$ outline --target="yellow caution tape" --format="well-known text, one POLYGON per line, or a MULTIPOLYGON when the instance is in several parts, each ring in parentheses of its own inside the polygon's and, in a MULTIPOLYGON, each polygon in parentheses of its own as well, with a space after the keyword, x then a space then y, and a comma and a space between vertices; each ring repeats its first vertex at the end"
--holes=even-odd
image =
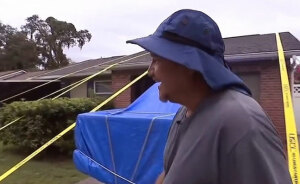
MULTIPOLYGON (((0 176, 0 181, 4 180, 4 179, 15 171, 26 163, 42 151, 53 143, 69 131, 73 129, 74 128, 76 123, 74 121, 74 123, 57 135, 42 146, 24 159, 20 162, 14 166, 6 172, 0 176)), ((102 107, 110 101, 116 97, 139 80, 146 75, 147 75, 147 71, 142 74, 129 83, 121 89, 112 95, 107 99, 90 111, 90 112, 94 112, 101 108, 102 107)))
POLYGON ((74 64, 66 66, 66 67, 59 68, 54 70, 51 70, 45 73, 41 73, 37 75, 32 76, 24 80, 33 80, 31 79, 35 78, 45 75, 59 71, 64 69, 73 67, 82 64, 80 62, 75 64, 74 64))
MULTIPOLYGON (((56 81, 60 81, 58 80, 64 78, 73 74, 75 74, 82 71, 92 68, 99 66, 100 65, 95 65, 93 66, 92 66, 78 70, 74 72, 70 73, 67 74, 57 78, 49 81, 40 85, 36 86, 32 88, 19 93, 15 95, 9 97, 0 101, 1 103, 2 101, 2 103, 14 98, 21 95, 29 92, 39 88, 56 81)), ((115 60, 109 61, 107 62, 111 62, 118 59, 113 59, 115 60)))
POLYGON ((104 72, 117 65, 128 61, 133 59, 149 54, 147 53, 137 56, 133 57, 129 59, 124 60, 111 65, 100 71, 86 78, 77 84, 73 86, 66 91, 65 91, 53 98, 51 99, 55 99, 59 97, 68 92, 68 91, 73 89, 87 81, 96 76, 104 72))
MULTIPOLYGON (((52 100, 56 99, 66 93, 77 87, 87 81, 98 75, 99 75, 104 72, 115 66, 128 61, 144 56, 150 53, 145 53, 131 58, 129 59, 123 60, 119 62, 113 64, 92 75, 85 78, 67 86, 54 92, 39 99, 37 101, 41 100, 56 93, 65 89, 68 88, 67 90, 52 98, 52 100)), ((0 128, 0 131, 16 122, 24 117, 22 116, 10 122, 4 126, 0 128)), ((51 82, 51 81, 49 81, 49 82, 36 87, 37 88, 33 88, 24 92, 25 93, 40 87, 47 84, 51 82)), ((106 63, 115 61, 116 59, 106 62, 101 64, 106 64, 106 63)), ((23 92, 11 97, 10 98, 23 94, 23 92)), ((59 80, 57 79, 56 79, 52 81, 52 82, 56 80, 59 80)), ((96 65, 99 66, 101 65, 96 65)), ((91 66, 94 67, 96 66, 91 66)), ((71 73, 72 74, 75 72, 71 73)), ((85 69, 87 69, 86 67, 85 69)), ((77 70, 76 72, 78 72, 77 70)))
MULTIPOLYGON (((59 97, 75 88, 87 81, 98 75, 99 75, 104 72, 117 65, 134 59, 144 56, 150 53, 146 53, 144 54, 133 57, 129 59, 123 60, 119 62, 113 64, 92 75, 78 81, 65 87, 54 92, 40 99, 39 100, 43 99, 52 95, 60 91, 62 91, 67 88, 70 88, 58 95, 51 99, 53 100, 59 97)), ((110 61, 111 62, 115 60, 110 61)))
POLYGON ((288 156, 289 169, 291 176, 293 184, 299 184, 299 176, 300 178, 299 171, 300 162, 299 159, 299 148, 297 135, 297 131, 296 127, 294 114, 293 105, 291 97, 291 93, 290 88, 284 56, 283 47, 278 33, 276 33, 276 38, 278 51, 279 63, 281 80, 282 90, 284 109, 285 122, 286 128, 287 148, 288 156))
MULTIPOLYGON (((108 63, 125 58, 126 57, 128 56, 122 56, 124 57, 114 59, 112 60, 106 61, 108 62, 103 62, 103 63, 92 66, 78 70, 74 72, 70 73, 67 74, 52 80, 45 83, 32 88, 17 94, 2 100, 0 102, 2 102, 2 103, 7 101, 11 99, 26 93, 32 91, 48 84, 59 80, 60 79, 64 78, 73 74, 75 74, 79 72, 84 71, 88 69, 92 68, 108 63)), ((129 59, 127 60, 131 60, 135 58, 140 57, 149 53, 146 53, 129 59)), ((125 62, 123 61, 117 63, 120 63, 118 64, 125 62)), ((52 71, 48 72, 46 73, 52 73, 52 71)), ((61 70, 59 69, 55 71, 61 70)))
POLYGON ((71 84, 62 88, 47 95, 37 100, 41 100, 51 96, 62 91, 66 90, 66 89, 71 87, 77 84, 85 79, 85 78, 82 79, 71 84))

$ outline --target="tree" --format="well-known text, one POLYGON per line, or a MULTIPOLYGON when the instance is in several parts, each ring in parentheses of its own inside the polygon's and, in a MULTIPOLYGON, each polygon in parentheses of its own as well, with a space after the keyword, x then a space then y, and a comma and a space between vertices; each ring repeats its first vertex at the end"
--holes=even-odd
POLYGON ((10 36, 14 34, 17 30, 16 29, 11 27, 11 26, 3 24, 0 21, 0 49, 3 49, 4 45, 5 47, 6 42, 9 37, 10 36))
POLYGON ((27 18, 25 25, 21 27, 21 32, 11 26, 0 23, 0 71, 19 69, 39 68, 48 69, 52 69, 68 65, 70 61, 63 52, 63 48, 68 48, 76 46, 82 48, 85 43, 90 41, 91 35, 88 30, 79 30, 78 32, 73 24, 58 20, 52 17, 49 17, 45 20, 40 19, 37 14, 27 18))
POLYGON ((27 39, 26 34, 20 32, 8 25, 5 25, 0 23, 0 71, 20 69, 36 68, 35 67, 40 64, 41 60, 38 57, 37 47, 36 47, 35 43, 27 39))
POLYGON ((9 61, 9 65, 7 62, 7 65, 9 70, 20 69, 27 69, 36 68, 40 63, 41 65, 41 61, 38 56, 38 51, 35 43, 27 39, 26 35, 24 33, 18 32, 17 32, 8 39, 5 47, 5 53, 4 60, 9 61))
POLYGON ((26 19, 27 23, 22 27, 22 31, 28 36, 28 38, 36 43, 38 50, 42 59, 42 66, 46 69, 52 69, 68 65, 70 61, 67 58, 63 51, 64 48, 68 48, 76 46, 82 48, 85 43, 89 41, 92 37, 88 30, 83 30, 77 31, 74 25, 70 23, 64 21, 60 21, 52 17, 48 17, 45 21, 39 18, 37 14, 32 16, 26 19))

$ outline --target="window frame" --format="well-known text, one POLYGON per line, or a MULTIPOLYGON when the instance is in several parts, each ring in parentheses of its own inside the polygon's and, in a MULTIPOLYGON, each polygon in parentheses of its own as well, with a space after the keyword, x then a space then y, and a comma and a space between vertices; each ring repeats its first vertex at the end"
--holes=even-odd
POLYGON ((112 91, 110 92, 96 92, 96 83, 107 82, 113 83, 112 82, 111 80, 95 80, 93 83, 94 90, 94 94, 101 95, 109 95, 113 93, 112 91))

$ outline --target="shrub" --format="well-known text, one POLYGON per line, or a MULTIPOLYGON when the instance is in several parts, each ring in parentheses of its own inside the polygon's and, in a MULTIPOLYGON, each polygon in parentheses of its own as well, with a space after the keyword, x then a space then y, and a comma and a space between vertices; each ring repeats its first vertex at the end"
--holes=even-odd
MULTIPOLYGON (((91 99, 87 98, 62 98, 53 100, 48 99, 37 101, 14 102, 1 108, 0 113, 0 124, 4 125, 14 120, 19 117, 23 118, 4 129, 0 132, 1 140, 4 144, 12 144, 16 146, 24 152, 32 152, 44 144, 69 126, 75 121, 78 114, 88 112, 98 105, 103 100, 99 98, 95 98, 91 99)), ((51 148, 46 150, 57 153, 71 153, 74 148, 73 129, 51 145, 51 148)), ((101 109, 108 109, 112 108, 112 104, 109 104, 101 109)))

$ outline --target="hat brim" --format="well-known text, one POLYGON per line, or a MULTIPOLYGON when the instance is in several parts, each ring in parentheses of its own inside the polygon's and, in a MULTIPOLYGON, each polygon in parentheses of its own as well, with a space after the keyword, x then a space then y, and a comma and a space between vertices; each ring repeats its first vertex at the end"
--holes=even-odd
POLYGON ((192 70, 195 70, 201 73, 204 79, 210 87, 214 90, 219 90, 230 86, 243 87, 249 94, 250 91, 244 84, 239 77, 238 77, 224 66, 223 59, 219 56, 209 54, 202 50, 192 46, 180 44, 155 35, 151 35, 146 37, 145 37, 127 41, 127 43, 135 44, 140 46, 151 53, 152 53, 161 57, 177 63, 186 67, 192 70))

